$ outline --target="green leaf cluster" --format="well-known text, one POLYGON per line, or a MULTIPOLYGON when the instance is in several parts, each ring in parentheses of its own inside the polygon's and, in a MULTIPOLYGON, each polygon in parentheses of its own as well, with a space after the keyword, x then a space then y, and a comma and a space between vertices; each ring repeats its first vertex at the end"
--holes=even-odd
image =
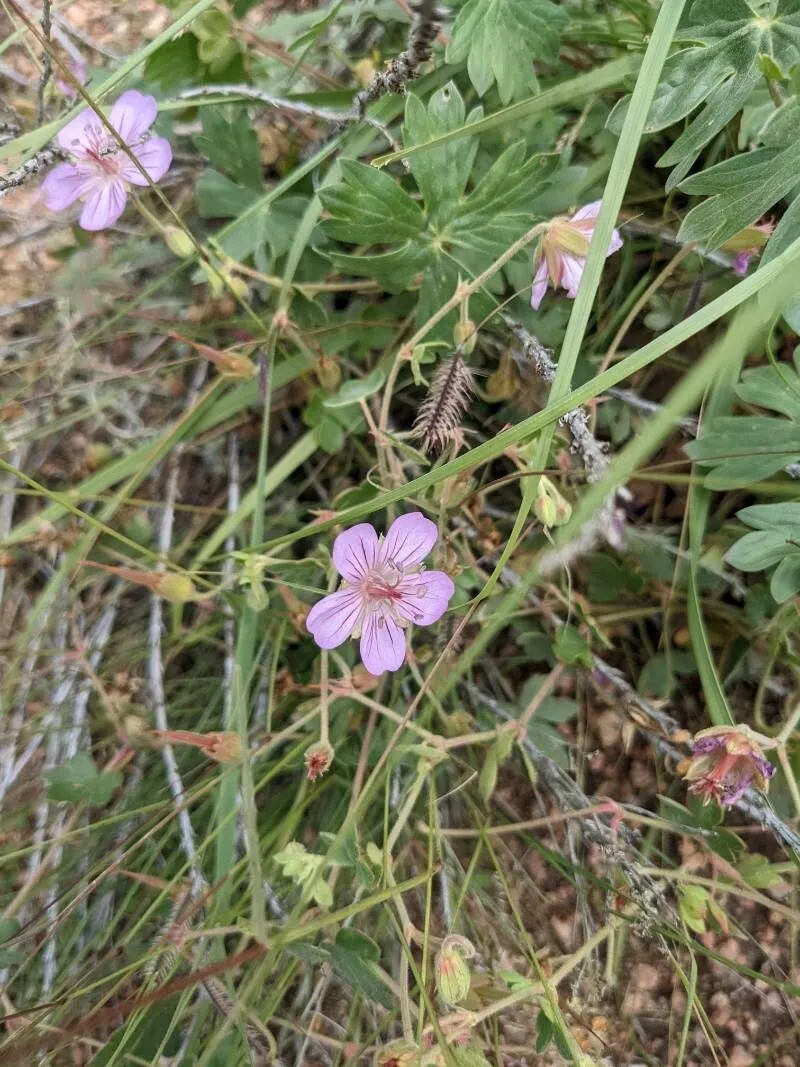
MULTIPOLYGON (((411 157, 408 165, 421 197, 416 199, 390 174, 353 160, 341 160, 342 182, 322 190, 319 195, 331 217, 324 225, 327 235, 341 241, 368 246, 392 245, 389 251, 371 255, 329 254, 335 266, 345 273, 371 277, 392 293, 418 286, 417 322, 421 324, 454 294, 459 278, 474 279, 532 226, 531 201, 550 179, 555 162, 554 157, 536 156, 526 159, 524 142, 518 142, 505 150, 471 191, 467 190, 477 149, 477 139, 467 136, 411 157)), ((482 116, 480 107, 467 116, 464 101, 452 82, 433 95, 427 107, 412 93, 407 98, 403 136, 405 146, 425 143, 438 136, 469 125, 482 116)), ((491 301, 477 293, 470 307, 475 321, 491 310, 491 301)), ((451 336, 455 312, 432 337, 451 336)))
POLYGON ((568 19, 566 12, 549 0, 468 0, 456 18, 446 53, 447 63, 462 63, 466 58, 469 77, 478 94, 483 96, 495 82, 501 101, 505 104, 539 88, 533 64, 536 59, 555 61, 558 56, 561 32, 568 19))
POLYGON ((800 349, 794 353, 795 368, 781 363, 746 370, 734 391, 744 403, 772 410, 786 417, 774 417, 766 415, 726 416, 713 419, 698 439, 685 446, 686 453, 701 466, 711 469, 704 482, 707 488, 721 490, 746 486, 777 473, 790 464, 800 461, 800 349))
POLYGON ((737 540, 725 556, 731 566, 746 572, 773 571, 770 583, 770 593, 779 604, 800 592, 800 503, 789 502, 749 506, 737 512, 738 519, 753 530, 737 540))

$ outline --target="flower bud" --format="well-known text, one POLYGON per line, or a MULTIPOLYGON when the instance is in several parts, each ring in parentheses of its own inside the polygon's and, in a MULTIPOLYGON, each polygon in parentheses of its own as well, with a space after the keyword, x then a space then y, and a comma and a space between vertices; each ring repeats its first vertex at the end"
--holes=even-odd
POLYGON ((189 258, 194 254, 195 248, 191 239, 185 231, 173 226, 167 226, 164 230, 165 243, 171 252, 180 258, 189 258))
POLYGON ((437 990, 444 1001, 451 1005, 455 1005, 466 998, 469 993, 471 985, 471 975, 464 957, 471 958, 474 954, 474 948, 467 939, 452 935, 445 937, 435 962, 435 981, 437 990))
POLYGON ((159 595, 173 603, 185 603, 197 598, 197 592, 192 582, 187 576, 179 574, 165 574, 154 588, 159 595))
POLYGON ((154 739, 172 743, 187 744, 198 749, 210 758, 222 763, 232 763, 241 759, 243 751, 240 735, 234 731, 214 731, 206 733, 178 730, 149 730, 148 735, 154 739))
POLYGON ((539 480, 534 506, 534 513, 546 528, 562 525, 569 521, 572 513, 572 507, 551 481, 543 475, 539 480))
POLYGON ((462 351, 466 355, 471 354, 475 347, 477 337, 477 333, 475 325, 470 319, 465 321, 460 321, 455 325, 453 333, 455 344, 461 347, 462 351))
POLYGON ((326 355, 322 355, 316 362, 314 366, 314 371, 319 382, 322 388, 329 392, 333 392, 339 385, 342 379, 342 371, 340 365, 337 361, 326 355))

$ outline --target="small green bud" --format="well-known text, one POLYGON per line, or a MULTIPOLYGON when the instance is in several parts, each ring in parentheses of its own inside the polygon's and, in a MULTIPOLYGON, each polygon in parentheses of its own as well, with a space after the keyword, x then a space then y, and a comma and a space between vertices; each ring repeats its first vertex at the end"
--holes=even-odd
POLYGON ((321 355, 314 365, 314 370, 321 387, 330 393, 337 389, 342 379, 342 372, 340 364, 337 361, 326 355, 321 355))
POLYGON ((195 250, 194 245, 187 233, 177 227, 169 226, 164 229, 165 242, 167 246, 172 253, 180 258, 188 258, 192 256, 195 250))
POLYGON ((477 338, 477 333, 475 325, 470 319, 464 321, 460 321, 455 325, 453 333, 455 344, 461 347, 464 354, 469 355, 474 350, 477 338))
POLYGON ((534 507, 535 514, 545 527, 550 527, 563 525, 571 519, 572 507, 555 486, 547 477, 542 476, 539 481, 534 507))
POLYGON ((160 596, 174 603, 185 603, 197 598, 197 591, 189 578, 179 574, 166 574, 158 582, 157 591, 160 596))

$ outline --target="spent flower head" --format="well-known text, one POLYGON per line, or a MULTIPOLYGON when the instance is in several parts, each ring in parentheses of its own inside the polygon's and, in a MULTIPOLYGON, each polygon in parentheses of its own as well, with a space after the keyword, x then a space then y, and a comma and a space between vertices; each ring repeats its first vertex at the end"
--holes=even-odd
POLYGON ((767 791, 769 779, 775 774, 775 767, 764 757, 763 748, 773 744, 770 739, 758 734, 745 725, 712 727, 698 732, 694 737, 691 757, 682 766, 684 778, 691 783, 688 791, 701 797, 704 805, 714 800, 725 806, 733 806, 751 785, 763 792, 767 791))
POLYGON ((307 618, 307 626, 319 648, 335 649, 351 636, 360 637, 360 654, 365 667, 373 676, 399 669, 405 660, 406 650, 405 630, 410 622, 424 626, 433 624, 443 615, 455 590, 453 580, 442 571, 425 571, 422 563, 432 550, 438 538, 437 526, 418 511, 401 516, 392 523, 385 536, 380 538, 371 524, 361 523, 338 535, 333 545, 332 556, 334 566, 343 579, 342 587, 313 606, 307 618))
MULTIPOLYGON (((534 277, 531 298, 531 307, 538 309, 549 286, 554 288, 563 287, 571 300, 576 297, 602 201, 596 201, 582 207, 573 216, 556 216, 547 224, 533 257, 534 277)), ((623 244, 619 232, 614 229, 605 256, 613 255, 623 244)))
POLYGON ((760 254, 774 231, 775 223, 770 220, 747 227, 735 235, 722 245, 722 250, 732 253, 734 257, 731 266, 733 273, 740 277, 746 276, 752 258, 760 254))
MULTIPOLYGON (((148 181, 127 153, 123 151, 95 111, 86 108, 60 130, 56 138, 59 147, 71 160, 54 167, 42 184, 42 196, 47 208, 56 211, 64 210, 77 200, 84 201, 79 223, 84 230, 97 231, 113 225, 124 212, 129 186, 146 186, 148 181)), ((134 90, 123 92, 111 109, 108 120, 153 182, 161 180, 172 162, 172 152, 168 141, 160 137, 151 137, 148 132, 156 118, 158 105, 154 97, 134 90)))
POLYGON ((305 752, 304 757, 308 780, 313 782, 319 777, 326 774, 333 762, 335 751, 327 741, 321 740, 311 745, 305 752))

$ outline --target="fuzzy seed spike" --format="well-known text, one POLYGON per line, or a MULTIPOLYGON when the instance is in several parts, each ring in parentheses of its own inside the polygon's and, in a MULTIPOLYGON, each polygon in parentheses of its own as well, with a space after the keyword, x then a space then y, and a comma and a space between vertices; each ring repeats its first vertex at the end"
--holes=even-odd
POLYGON ((421 440, 425 452, 442 452, 451 443, 459 441, 462 433, 461 420, 474 390, 472 373, 460 355, 456 354, 442 364, 434 374, 429 392, 422 403, 413 427, 413 436, 421 440))

